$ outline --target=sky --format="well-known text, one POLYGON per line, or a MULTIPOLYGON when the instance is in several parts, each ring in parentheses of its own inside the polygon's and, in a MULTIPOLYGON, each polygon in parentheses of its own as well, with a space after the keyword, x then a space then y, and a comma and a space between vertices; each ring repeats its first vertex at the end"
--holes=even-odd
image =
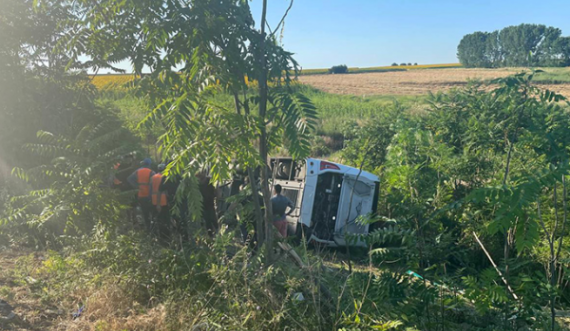
MULTIPOLYGON (((381 66, 405 62, 424 64, 457 63, 456 48, 463 35, 477 31, 493 31, 507 26, 525 23, 543 24, 560 28, 564 36, 570 36, 570 0, 389 0, 294 0, 294 4, 286 20, 282 43, 286 50, 295 53, 295 58, 304 69, 321 68, 328 68, 334 65, 345 64, 350 67, 362 67, 381 66)), ((278 23, 288 6, 290 0, 268 0, 268 21, 273 28, 278 23)), ((260 22, 262 0, 252 0, 251 5, 255 21, 260 22)), ((129 70, 129 63, 120 66, 129 70)))

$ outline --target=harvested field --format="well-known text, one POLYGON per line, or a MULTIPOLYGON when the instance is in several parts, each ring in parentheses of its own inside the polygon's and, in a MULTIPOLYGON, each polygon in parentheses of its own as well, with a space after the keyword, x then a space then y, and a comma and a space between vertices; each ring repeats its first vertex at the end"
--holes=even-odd
MULTIPOLYGON (((430 92, 443 91, 466 84, 470 79, 488 80, 506 76, 520 72, 522 69, 511 68, 505 69, 433 69, 375 73, 350 74, 346 75, 322 75, 300 76, 299 81, 329 93, 356 95, 424 95, 430 92)), ((561 93, 570 98, 570 84, 540 84, 540 86, 561 93)))

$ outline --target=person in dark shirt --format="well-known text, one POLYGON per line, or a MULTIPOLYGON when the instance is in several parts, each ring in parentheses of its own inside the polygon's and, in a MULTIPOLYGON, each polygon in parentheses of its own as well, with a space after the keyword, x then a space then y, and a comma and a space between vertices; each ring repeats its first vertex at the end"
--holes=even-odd
POLYGON ((273 215, 273 224, 278 230, 282 237, 287 238, 287 225, 286 216, 290 214, 294 211, 295 205, 290 199, 285 196, 281 195, 282 189, 281 185, 278 184, 274 186, 274 195, 271 199, 273 215), (288 207, 290 208, 289 212, 286 212, 288 207))
POLYGON ((180 175, 171 175, 167 177, 163 175, 159 189, 161 191, 166 192, 168 202, 168 206, 171 210, 171 218, 175 222, 173 235, 176 233, 180 235, 183 242, 187 242, 189 240, 188 231, 188 201, 185 195, 183 195, 177 199, 177 194, 182 178, 180 175), (176 207, 178 211, 177 213, 172 211, 176 207))
POLYGON ((219 227, 215 201, 217 196, 217 192, 215 187, 210 183, 210 178, 203 172, 197 175, 199 182, 199 188, 202 195, 202 211, 207 231, 210 237, 214 237, 218 231, 219 227))
POLYGON ((133 190, 132 186, 128 183, 127 179, 132 173, 135 169, 134 166, 134 156, 130 154, 124 156, 116 169, 116 172, 114 178, 114 187, 118 189, 122 192, 133 190))

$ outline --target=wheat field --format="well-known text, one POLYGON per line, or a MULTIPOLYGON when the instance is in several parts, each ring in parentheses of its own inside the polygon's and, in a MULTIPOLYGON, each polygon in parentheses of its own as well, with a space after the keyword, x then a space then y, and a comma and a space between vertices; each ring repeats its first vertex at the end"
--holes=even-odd
MULTIPOLYGON (((298 81, 329 93, 362 96, 385 95, 410 96, 425 95, 431 92, 447 91, 452 88, 464 85, 470 80, 479 80, 486 81, 530 70, 522 68, 478 69, 454 68, 449 65, 432 65, 430 66, 419 66, 415 69, 379 72, 370 72, 334 75, 326 74, 312 74, 299 76, 298 81)), ((556 69, 548 68, 543 74, 539 74, 536 80, 540 87, 549 89, 562 94, 570 99, 570 80, 566 81, 562 80, 558 76, 570 77, 570 69, 556 69), (549 78, 554 74, 558 75, 554 80, 549 78)), ((99 75, 92 78, 92 83, 100 90, 114 90, 125 89, 129 82, 133 80, 134 75, 99 75)))
MULTIPOLYGON (((320 75, 300 76, 298 81, 329 93, 364 96, 369 95, 423 95, 433 92, 444 91, 464 85, 470 80, 480 80, 485 81, 518 73, 524 70, 519 68, 491 69, 472 69, 461 68, 457 69, 441 69, 419 70, 400 71, 377 73, 370 73, 339 75, 320 75)), ((570 98, 570 84, 540 84, 540 86, 561 93, 570 98)))

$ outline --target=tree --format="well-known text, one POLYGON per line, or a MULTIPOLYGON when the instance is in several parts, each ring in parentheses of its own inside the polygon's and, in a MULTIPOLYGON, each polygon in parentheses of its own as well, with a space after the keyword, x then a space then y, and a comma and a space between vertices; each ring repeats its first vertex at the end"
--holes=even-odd
POLYGON ((500 44, 499 35, 499 31, 494 31, 488 35, 486 39, 485 52, 485 57, 487 60, 490 67, 501 67, 503 60, 503 55, 502 50, 500 44))
MULTIPOLYGON (((68 35, 64 41, 65 49, 72 49, 71 58, 77 59, 82 55, 90 57, 89 64, 96 70, 103 67, 112 68, 114 62, 125 59, 131 62, 136 73, 141 73, 146 66, 151 73, 140 82, 140 91, 150 96, 151 101, 156 107, 142 123, 161 122, 167 130, 161 140, 166 154, 172 156, 173 161, 167 169, 167 174, 182 173, 190 192, 195 195, 197 184, 194 174, 208 168, 214 182, 220 182, 227 179, 236 163, 248 168, 252 185, 259 185, 254 169, 260 166, 260 188, 263 193, 265 205, 265 229, 262 225, 262 208, 255 199, 259 242, 271 239, 271 209, 267 158, 272 149, 283 144, 296 159, 306 156, 310 150, 309 133, 315 122, 316 112, 310 101, 290 87, 291 75, 297 72, 298 66, 291 54, 278 45, 276 33, 282 25, 286 16, 266 33, 269 24, 266 20, 267 1, 263 1, 262 16, 258 29, 255 25, 248 2, 240 0, 144 1, 127 0, 118 4, 112 0, 75 0, 74 10, 75 18, 71 24, 76 30, 76 36, 68 35), (228 93, 234 98, 234 110, 225 109, 211 100, 216 93, 228 93)), ((199 204, 192 204, 190 209, 195 218, 200 216, 199 204)), ((267 246, 267 259, 271 254, 270 241, 267 246)), ((197 201, 195 196, 188 201, 197 201)))
POLYGON ((569 66, 570 64, 570 37, 560 37, 556 42, 556 46, 555 46, 557 57, 560 60, 559 65, 564 66, 569 66))
POLYGON ((345 65, 336 65, 338 66, 334 66, 329 69, 329 73, 336 74, 341 74, 348 73, 348 67, 345 65))
POLYGON ((562 38, 560 29, 543 25, 529 24, 523 24, 516 26, 510 26, 491 33, 483 32, 477 32, 470 34, 464 36, 458 46, 458 58, 463 65, 469 67, 489 67, 512 66, 555 66, 560 65, 560 56, 558 44, 558 40, 562 38))
POLYGON ((28 184, 32 190, 14 198, 7 218, 3 220, 14 233, 23 230, 20 234, 30 236, 36 245, 58 247, 63 246, 68 235, 78 237, 92 234, 97 227, 100 231, 111 230, 119 225, 120 209, 129 202, 129 197, 109 188, 108 179, 112 171, 110 166, 122 155, 136 147, 136 140, 117 118, 115 114, 103 108, 93 107, 92 111, 96 114, 98 119, 70 134, 56 134, 45 131, 39 131, 35 142, 24 145, 25 151, 32 154, 36 160, 36 165, 26 169, 16 168, 12 171, 17 177, 28 184))
POLYGON ((78 68, 76 61, 72 63, 67 55, 53 52, 65 28, 60 23, 68 19, 69 15, 65 6, 47 7, 43 10, 34 10, 31 0, 6 0, 2 2, 3 10, 0 14, 0 85, 0 117, 4 120, 0 121, 0 156, 5 163, 0 172, 0 179, 7 175, 4 169, 19 165, 31 166, 36 164, 34 159, 22 152, 21 145, 34 141, 39 130, 45 130, 57 134, 72 134, 94 118, 92 100, 94 92, 85 75, 65 71, 68 64, 74 69, 78 68))
POLYGON ((458 49, 457 55, 462 65, 466 67, 489 67, 490 65, 485 53, 487 45, 487 39, 489 36, 489 34, 484 32, 474 32, 476 33, 469 34, 463 37, 459 44, 458 49))

